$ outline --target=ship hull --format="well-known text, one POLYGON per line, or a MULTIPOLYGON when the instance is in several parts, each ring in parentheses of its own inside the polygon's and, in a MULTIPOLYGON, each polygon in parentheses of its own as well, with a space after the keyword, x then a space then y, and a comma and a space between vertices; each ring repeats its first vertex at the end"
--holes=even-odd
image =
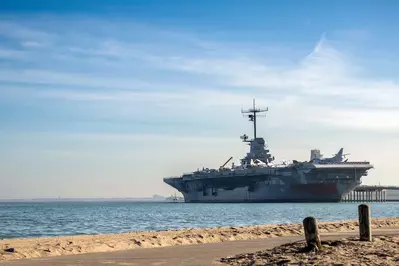
POLYGON ((185 181, 179 178, 166 179, 165 182, 177 189, 183 194, 185 202, 190 203, 253 203, 257 202, 274 203, 286 203, 299 202, 303 203, 318 202, 338 202, 361 184, 360 178, 366 174, 367 168, 355 171, 352 169, 314 169, 310 171, 302 172, 292 168, 282 169, 282 172, 287 174, 281 176, 281 172, 274 172, 280 175, 268 175, 234 176, 219 178, 210 178, 199 180, 195 180, 185 181))
POLYGON ((354 183, 346 185, 334 184, 284 185, 272 185, 258 184, 256 191, 249 192, 247 187, 238 188, 231 190, 218 189, 213 191, 214 192, 204 196, 202 192, 193 191, 189 192, 183 192, 185 202, 192 203, 242 203, 246 202, 251 203, 288 203, 299 202, 303 203, 320 202, 338 202, 358 185, 354 183))

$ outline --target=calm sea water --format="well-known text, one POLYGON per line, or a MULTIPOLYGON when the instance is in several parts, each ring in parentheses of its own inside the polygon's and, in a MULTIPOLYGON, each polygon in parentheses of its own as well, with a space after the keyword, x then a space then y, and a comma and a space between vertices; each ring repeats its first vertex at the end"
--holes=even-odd
MULTIPOLYGON (((117 233, 133 231, 152 230, 161 230, 194 227, 238 226, 247 225, 297 223, 301 223, 306 216, 313 216, 322 221, 330 221, 348 219, 357 219, 357 209, 358 203, 288 204, 260 204, 204 204, 136 202, 123 201, 115 202, 109 201, 104 202, 16 202, 0 203, 0 238, 35 237, 90 234, 117 233)), ((399 217, 399 203, 370 203, 372 217, 399 217)))

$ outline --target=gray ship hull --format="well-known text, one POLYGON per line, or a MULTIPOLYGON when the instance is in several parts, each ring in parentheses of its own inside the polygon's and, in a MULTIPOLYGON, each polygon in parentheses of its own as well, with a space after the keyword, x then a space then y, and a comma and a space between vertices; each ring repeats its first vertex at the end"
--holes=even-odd
POLYGON ((363 168, 359 167, 356 173, 352 168, 338 169, 331 168, 327 169, 319 169, 315 168, 311 171, 304 173, 295 169, 291 168, 280 169, 279 175, 232 176, 220 178, 209 178, 201 180, 195 180, 185 181, 181 178, 171 178, 163 180, 168 184, 177 189, 184 195, 185 202, 192 203, 196 202, 207 203, 241 203, 266 202, 270 203, 274 202, 278 203, 289 202, 338 202, 361 184, 360 178, 365 175, 368 167, 363 168), (291 173, 288 175, 281 175, 281 173, 291 173))
POLYGON ((251 203, 279 203, 300 202, 304 203, 315 202, 338 202, 358 185, 356 184, 347 185, 335 184, 301 185, 293 186, 257 184, 258 187, 256 191, 248 191, 248 187, 242 187, 231 190, 220 189, 209 189, 210 191, 205 196, 203 192, 192 191, 190 192, 181 192, 184 196, 185 202, 198 203, 242 203, 246 202, 251 203))

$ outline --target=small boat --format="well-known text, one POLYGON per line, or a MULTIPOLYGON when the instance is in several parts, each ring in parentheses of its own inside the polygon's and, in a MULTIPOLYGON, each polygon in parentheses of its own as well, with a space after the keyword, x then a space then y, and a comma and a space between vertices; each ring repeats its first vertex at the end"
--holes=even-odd
POLYGON ((182 198, 178 197, 177 196, 175 192, 174 194, 169 197, 166 198, 167 201, 176 202, 174 203, 181 202, 184 200, 182 198))

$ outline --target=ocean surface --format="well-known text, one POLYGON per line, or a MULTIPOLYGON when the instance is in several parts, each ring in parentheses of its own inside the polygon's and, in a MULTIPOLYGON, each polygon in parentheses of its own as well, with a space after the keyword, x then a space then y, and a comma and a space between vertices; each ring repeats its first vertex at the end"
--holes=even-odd
MULTIPOLYGON (((296 203, 273 204, 269 203, 217 204, 153 202, 113 201, 85 201, 75 202, 56 201, 52 202, 0 202, 0 238, 23 238, 70 235, 117 233, 133 231, 162 230, 184 228, 252 225, 269 224, 300 223, 307 216, 314 216, 320 221, 329 221, 353 219, 357 219, 357 207, 360 203, 312 203, 308 204, 296 203)), ((370 203, 372 217, 399 217, 399 203, 392 202, 384 203, 370 203)))

